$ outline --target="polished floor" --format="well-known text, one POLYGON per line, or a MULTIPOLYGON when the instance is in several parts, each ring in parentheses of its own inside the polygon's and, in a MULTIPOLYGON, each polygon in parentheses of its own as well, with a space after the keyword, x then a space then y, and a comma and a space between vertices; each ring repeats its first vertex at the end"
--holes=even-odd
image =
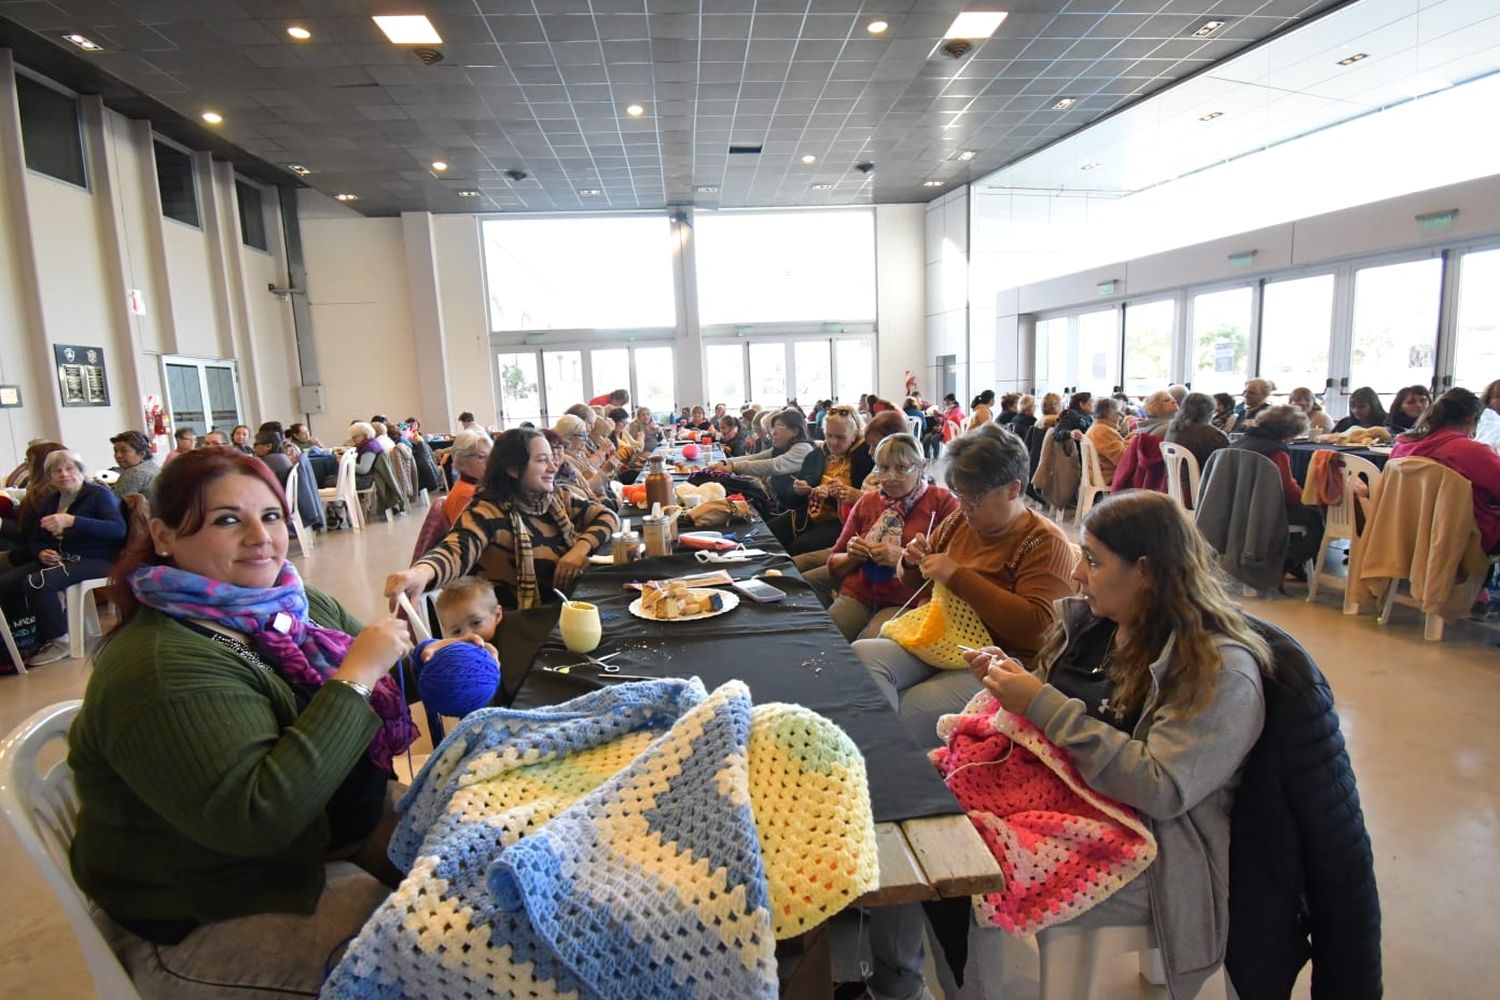
MULTIPOLYGON (((1313 606, 1296 597, 1247 602, 1247 607, 1290 631, 1311 651, 1334 685, 1376 854, 1383 912, 1386 995, 1393 998, 1461 998, 1493 996, 1500 967, 1495 931, 1500 895, 1500 655, 1495 632, 1467 623, 1450 627, 1442 643, 1425 642, 1418 614, 1399 608, 1390 627, 1380 628, 1369 613, 1355 619, 1338 613, 1338 592, 1331 589, 1313 606)), ((5 857, 4 906, 0 910, 0 996, 20 1000, 90 997, 95 993, 69 928, 37 871, 24 859, 9 828, 0 829, 0 857, 5 857)), ((386 572, 406 566, 424 509, 391 523, 376 523, 360 534, 337 532, 322 536, 312 554, 295 558, 307 581, 332 593, 366 621, 384 611, 379 591, 386 572)), ((88 674, 87 662, 70 660, 38 668, 26 677, 0 677, 0 733, 8 730, 41 706, 81 696, 88 674)), ((1037 995, 1034 945, 1017 941, 1001 962, 989 962, 984 988, 972 983, 961 996, 994 1000, 1029 1000, 1037 995)), ((1165 996, 1136 977, 1134 962, 1124 956, 1105 971, 1100 996, 1115 1000, 1165 996)), ((1305 973, 1298 996, 1308 996, 1305 973)))

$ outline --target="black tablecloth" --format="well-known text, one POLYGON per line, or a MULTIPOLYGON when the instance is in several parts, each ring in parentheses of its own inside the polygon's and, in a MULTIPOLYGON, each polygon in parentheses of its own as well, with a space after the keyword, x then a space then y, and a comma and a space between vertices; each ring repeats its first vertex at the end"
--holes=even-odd
POLYGON ((1336 449, 1342 453, 1356 456, 1370 461, 1378 468, 1383 468, 1390 457, 1388 453, 1372 451, 1366 448, 1345 447, 1329 444, 1307 442, 1288 445, 1292 475, 1300 483, 1305 484, 1305 478, 1314 453, 1320 450, 1336 449))
MULTIPOLYGON (((747 563, 707 567, 686 553, 624 565, 590 567, 574 589, 573 598, 599 605, 605 635, 594 656, 620 652, 610 661, 627 674, 654 677, 700 677, 709 690, 733 678, 746 682, 756 703, 793 702, 815 710, 842 727, 865 755, 875 820, 884 822, 961 812, 922 751, 917 748, 863 666, 767 529, 760 524, 746 544, 774 553, 747 563), (724 567, 736 578, 749 578, 774 566, 785 575, 766 581, 787 592, 785 600, 764 606, 742 596, 739 607, 719 617, 689 622, 658 622, 636 618, 627 609, 640 592, 625 589, 626 582, 668 578, 724 567)), ((508 612, 499 635, 506 695, 516 708, 556 703, 597 687, 593 672, 577 669, 564 676, 533 668, 534 664, 553 666, 576 663, 581 658, 566 651, 553 629, 561 607, 555 604, 525 612, 508 612)))

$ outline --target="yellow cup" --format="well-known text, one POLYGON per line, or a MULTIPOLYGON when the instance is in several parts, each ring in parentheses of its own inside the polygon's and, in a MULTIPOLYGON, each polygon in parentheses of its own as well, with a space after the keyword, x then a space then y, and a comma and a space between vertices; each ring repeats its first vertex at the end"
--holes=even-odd
POLYGON ((559 622, 561 636, 565 646, 571 652, 582 654, 590 653, 599 646, 602 636, 602 627, 598 609, 595 605, 579 601, 569 601, 563 605, 559 622))

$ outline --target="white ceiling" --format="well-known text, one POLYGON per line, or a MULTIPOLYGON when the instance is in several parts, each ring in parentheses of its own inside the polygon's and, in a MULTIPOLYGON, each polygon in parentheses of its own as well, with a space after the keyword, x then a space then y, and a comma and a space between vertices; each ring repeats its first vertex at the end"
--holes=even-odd
POLYGON ((1500 70, 1500 3, 1495 0, 1361 0, 1239 55, 979 180, 979 190, 1051 190, 1123 195, 1140 191, 1228 160, 1500 70), (1361 51, 1367 57, 1346 67, 1338 61, 1361 51))

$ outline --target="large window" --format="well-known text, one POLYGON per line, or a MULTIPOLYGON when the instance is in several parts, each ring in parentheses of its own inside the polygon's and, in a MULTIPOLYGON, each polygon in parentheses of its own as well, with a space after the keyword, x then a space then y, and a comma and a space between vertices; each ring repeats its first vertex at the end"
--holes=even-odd
POLYGON ((498 355, 497 359, 500 381, 499 385, 502 420, 506 429, 518 426, 523 422, 542 424, 541 396, 537 374, 537 363, 535 351, 498 355))
POLYGON ((1175 303, 1171 298, 1152 302, 1126 304, 1125 311, 1124 392, 1132 395, 1141 396, 1166 387, 1171 377, 1173 334, 1175 303))
POLYGON ((163 360, 168 412, 174 429, 191 428, 200 436, 212 429, 228 431, 241 421, 235 372, 232 361, 206 361, 189 358, 170 357, 163 360))
POLYGON ((675 411, 675 349, 670 346, 656 347, 635 347, 634 354, 637 394, 633 399, 633 405, 649 407, 653 413, 666 415, 675 411))
POLYGON ((623 348, 594 349, 591 353, 591 365, 592 387, 590 398, 603 396, 622 388, 628 391, 630 387, 630 350, 623 348))
POLYGON ((236 179, 235 184, 239 213, 242 242, 246 245, 263 251, 268 250, 267 234, 262 192, 260 188, 247 182, 236 179))
POLYGON ((25 161, 28 168, 84 188, 87 182, 77 100, 73 97, 22 74, 16 74, 15 81, 25 161))
POLYGON ((1065 317, 1056 317, 1038 322, 1036 327, 1037 355, 1036 367, 1038 388, 1043 391, 1061 391, 1069 382, 1069 319, 1065 317))
POLYGON ((704 325, 810 321, 868 321, 876 318, 874 214, 868 209, 833 211, 703 213, 696 216, 695 239, 700 318, 704 325))
POLYGON ((802 407, 809 409, 819 400, 833 397, 832 367, 829 340, 821 339, 812 341, 799 341, 793 344, 794 358, 795 386, 794 396, 802 407))
POLYGON ((764 407, 781 407, 788 399, 786 372, 786 346, 784 342, 753 342, 749 346, 750 384, 752 401, 759 403, 764 407))
POLYGON ((740 343, 706 345, 705 353, 705 388, 709 396, 704 402, 708 404, 725 403, 732 411, 748 401, 744 363, 744 346, 740 343))
POLYGON ((628 329, 674 327, 676 322, 673 287, 670 224, 665 215, 539 219, 487 219, 482 223, 491 330, 522 331, 558 329, 628 329))
POLYGON ((200 224, 192 158, 190 154, 157 138, 154 142, 154 156, 163 216, 197 228, 200 224))
POLYGON ((1199 294, 1192 297, 1191 387, 1195 391, 1211 394, 1222 392, 1239 393, 1248 377, 1253 289, 1247 286, 1199 294))
POLYGON ((1500 376, 1500 249, 1463 254, 1460 267, 1460 288, 1457 313, 1455 346, 1452 368, 1454 383, 1480 393, 1491 380, 1500 376))
POLYGON ((1119 311, 1113 308, 1079 314, 1077 318, 1079 361, 1076 383, 1077 389, 1105 395, 1111 394, 1119 381, 1119 311))
POLYGON ((1360 269, 1355 274, 1350 387, 1371 386, 1380 394, 1393 394, 1407 385, 1430 385, 1434 374, 1442 278, 1442 259, 1434 258, 1360 269))
POLYGON ((1286 392, 1297 387, 1307 387, 1318 393, 1326 383, 1329 371, 1329 344, 1331 335, 1335 278, 1331 273, 1310 277, 1266 283, 1263 293, 1258 375, 1273 380, 1279 391, 1286 392))
POLYGON ((546 387, 546 414, 548 425, 552 424, 573 404, 585 402, 591 397, 584 392, 582 351, 567 351, 546 351, 542 353, 543 380, 546 387))
MULTIPOLYGON (((835 395, 841 403, 856 404, 861 394, 876 391, 872 341, 865 339, 839 339, 834 342, 837 378, 835 395)), ((900 398, 892 401, 900 405, 900 398)))

